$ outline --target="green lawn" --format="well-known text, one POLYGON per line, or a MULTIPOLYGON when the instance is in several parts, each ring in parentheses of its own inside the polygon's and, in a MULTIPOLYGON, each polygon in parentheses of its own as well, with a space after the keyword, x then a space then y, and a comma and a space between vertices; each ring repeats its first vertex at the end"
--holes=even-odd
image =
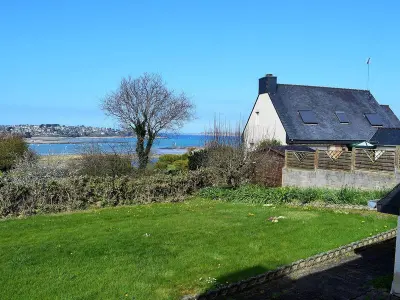
POLYGON ((102 209, 91 211, 0 221, 0 299, 177 299, 183 295, 202 291, 217 283, 226 283, 257 274, 277 267, 395 227, 396 217, 367 212, 346 213, 342 211, 333 211, 239 204, 197 199, 183 203, 159 204, 102 209), (285 216, 276 223, 267 220, 274 216, 285 216))

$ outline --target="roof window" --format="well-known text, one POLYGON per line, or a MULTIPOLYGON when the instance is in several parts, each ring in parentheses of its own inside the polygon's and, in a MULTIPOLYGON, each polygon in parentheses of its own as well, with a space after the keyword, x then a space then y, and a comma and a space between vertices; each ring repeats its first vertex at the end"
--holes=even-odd
POLYGON ((383 122, 380 116, 376 113, 366 113, 365 116, 369 122, 372 126, 383 126, 383 122))
POLYGON ((335 113, 341 124, 349 124, 350 122, 348 117, 346 113, 342 111, 336 111, 335 113))
POLYGON ((299 110, 299 113, 302 120, 305 124, 311 124, 315 125, 318 124, 318 121, 314 112, 310 110, 299 110))

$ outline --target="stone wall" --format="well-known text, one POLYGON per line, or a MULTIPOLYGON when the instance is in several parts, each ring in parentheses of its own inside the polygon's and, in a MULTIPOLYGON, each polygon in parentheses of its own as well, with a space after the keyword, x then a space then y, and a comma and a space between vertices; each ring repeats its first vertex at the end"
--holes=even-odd
POLYGON ((363 189, 389 189, 400 183, 400 174, 396 172, 383 172, 361 171, 357 170, 349 172, 344 171, 326 170, 320 169, 310 170, 290 168, 284 167, 282 173, 282 186, 311 187, 317 187, 340 188, 347 187, 363 189))

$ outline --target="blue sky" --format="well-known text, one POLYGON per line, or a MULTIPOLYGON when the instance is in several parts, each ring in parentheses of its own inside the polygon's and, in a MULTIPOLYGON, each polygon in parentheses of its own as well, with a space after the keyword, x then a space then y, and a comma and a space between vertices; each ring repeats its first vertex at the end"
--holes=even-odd
POLYGON ((33 1, 1 0, 0 19, 0 124, 53 123, 104 126, 116 126, 115 122, 105 117, 99 108, 100 98, 118 86, 121 77, 130 75, 136 77, 145 72, 156 72, 161 74, 170 87, 190 94, 197 107, 197 119, 184 127, 181 132, 201 132, 209 125, 215 114, 232 124, 247 117, 257 96, 258 78, 267 73, 278 75, 278 82, 285 83, 330 86, 365 89, 367 85, 367 58, 371 57, 370 89, 380 103, 389 105, 400 116, 400 103, 397 89, 400 81, 400 17, 400 1, 220 1, 33 1))

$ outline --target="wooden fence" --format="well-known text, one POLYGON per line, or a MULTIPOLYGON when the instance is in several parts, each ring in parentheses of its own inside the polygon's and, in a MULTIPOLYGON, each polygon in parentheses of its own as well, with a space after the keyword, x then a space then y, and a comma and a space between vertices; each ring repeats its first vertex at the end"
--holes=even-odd
POLYGON ((292 151, 286 151, 285 158, 285 166, 289 168, 295 168, 311 170, 321 169, 330 170, 352 171, 359 170, 379 172, 394 172, 400 168, 400 152, 398 147, 397 150, 382 150, 360 149, 354 149, 351 151, 345 151, 337 150, 329 151, 317 150, 314 152, 292 151))

